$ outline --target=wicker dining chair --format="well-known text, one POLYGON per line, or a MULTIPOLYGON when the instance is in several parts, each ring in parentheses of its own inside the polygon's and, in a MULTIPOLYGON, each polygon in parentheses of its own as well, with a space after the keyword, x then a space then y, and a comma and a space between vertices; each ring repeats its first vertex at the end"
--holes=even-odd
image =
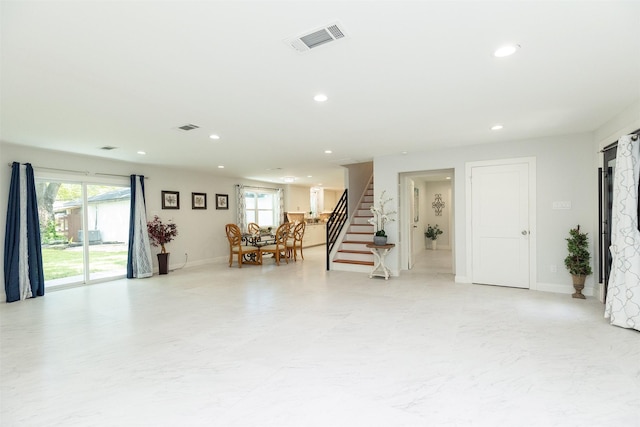
POLYGON ((277 265, 281 264, 280 263, 280 259, 283 258, 288 265, 288 260, 286 256, 287 244, 289 233, 290 223, 283 223, 277 228, 275 236, 275 244, 266 245, 259 248, 262 254, 267 253, 273 253, 277 265))
POLYGON ((302 249, 302 242, 304 235, 306 224, 305 222, 300 222, 294 226, 290 235, 291 238, 287 241, 287 258, 290 259, 292 255, 295 263, 297 260, 297 252, 299 248, 301 256, 304 261, 302 249))
POLYGON ((253 246, 244 245, 242 241, 242 234, 239 227, 235 224, 227 224, 225 227, 226 232, 229 243, 229 267, 232 267, 233 259, 237 255, 238 268, 242 268, 242 264, 262 264, 262 258, 260 248, 253 246))
POLYGON ((259 234, 260 232, 260 228, 258 224, 254 222, 250 222, 247 226, 247 229, 248 233, 253 234, 259 234))

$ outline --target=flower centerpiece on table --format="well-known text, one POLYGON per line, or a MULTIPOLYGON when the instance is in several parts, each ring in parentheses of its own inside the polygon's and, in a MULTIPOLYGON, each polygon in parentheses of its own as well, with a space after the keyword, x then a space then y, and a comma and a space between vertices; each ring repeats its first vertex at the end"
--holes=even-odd
POLYGON ((380 198, 377 204, 372 205, 370 209, 374 217, 367 221, 375 227, 375 236, 380 237, 384 237, 386 240, 385 223, 390 222, 396 220, 390 216, 396 214, 396 211, 391 211, 387 212, 385 205, 393 199, 384 197, 386 190, 381 193, 380 198))
POLYGON ((147 228, 151 243, 154 247, 161 246, 161 253, 166 253, 165 244, 171 242, 176 237, 178 233, 176 224, 171 222, 164 224, 156 214, 153 220, 147 222, 147 228))
POLYGON ((429 239, 434 241, 437 240, 438 236, 444 233, 443 232, 443 231, 439 228, 437 224, 432 227, 429 223, 425 232, 425 236, 429 239))

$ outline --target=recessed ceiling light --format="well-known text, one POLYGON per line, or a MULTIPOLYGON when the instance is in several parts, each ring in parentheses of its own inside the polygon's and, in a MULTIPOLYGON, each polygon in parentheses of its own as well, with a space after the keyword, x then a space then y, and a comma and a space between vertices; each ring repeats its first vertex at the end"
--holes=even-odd
POLYGON ((224 169, 226 167, 223 165, 218 165, 219 170, 220 169, 224 169))
POLYGON ((446 179, 449 180, 452 178, 448 176, 447 175, 446 179))
POLYGON ((328 97, 324 94, 318 94, 314 96, 314 100, 317 102, 324 102, 328 100, 328 97))
POLYGON ((503 125, 498 124, 493 126, 492 125, 491 130, 499 130, 503 129, 503 125))
POLYGON ((332 154, 332 150, 325 150, 324 153, 327 154, 332 154))
POLYGON ((137 154, 144 155, 146 155, 146 152, 144 151, 138 151, 137 154))
POLYGON ((311 178, 313 176, 311 175, 307 175, 307 178, 311 178))
POLYGON ((403 155, 405 155, 409 152, 405 151, 402 151, 401 154, 403 155))
POLYGON ((497 57, 504 57, 509 56, 515 53, 520 47, 521 46, 517 44, 514 44, 510 45, 506 45, 501 47, 494 51, 494 56, 497 57))
POLYGON ((211 139, 216 140, 220 139, 220 136, 215 134, 212 134, 208 137, 211 139))
POLYGON ((283 181, 286 183, 293 183, 295 181, 295 177, 289 176, 285 176, 287 177, 283 177, 283 181))

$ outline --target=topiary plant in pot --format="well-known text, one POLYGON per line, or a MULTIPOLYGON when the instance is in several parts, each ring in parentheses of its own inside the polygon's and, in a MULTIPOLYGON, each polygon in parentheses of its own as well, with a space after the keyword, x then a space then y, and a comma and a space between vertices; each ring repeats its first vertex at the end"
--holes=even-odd
POLYGON ((578 225, 569 231, 570 237, 566 239, 567 243, 568 255, 564 261, 566 266, 573 278, 573 285, 576 292, 572 294, 572 298, 586 299, 582 292, 586 277, 593 273, 590 264, 590 257, 588 245, 588 234, 580 232, 580 226, 578 225))

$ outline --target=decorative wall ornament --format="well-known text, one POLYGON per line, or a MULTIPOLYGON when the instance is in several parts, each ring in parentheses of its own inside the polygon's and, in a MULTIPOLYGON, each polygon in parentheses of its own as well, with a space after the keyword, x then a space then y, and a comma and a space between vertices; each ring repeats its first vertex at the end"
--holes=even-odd
POLYGON ((437 216, 442 216, 442 210, 445 206, 445 204, 442 200, 442 195, 441 193, 437 193, 436 195, 435 193, 435 199, 433 203, 432 202, 432 207, 434 208, 436 217, 437 216))

